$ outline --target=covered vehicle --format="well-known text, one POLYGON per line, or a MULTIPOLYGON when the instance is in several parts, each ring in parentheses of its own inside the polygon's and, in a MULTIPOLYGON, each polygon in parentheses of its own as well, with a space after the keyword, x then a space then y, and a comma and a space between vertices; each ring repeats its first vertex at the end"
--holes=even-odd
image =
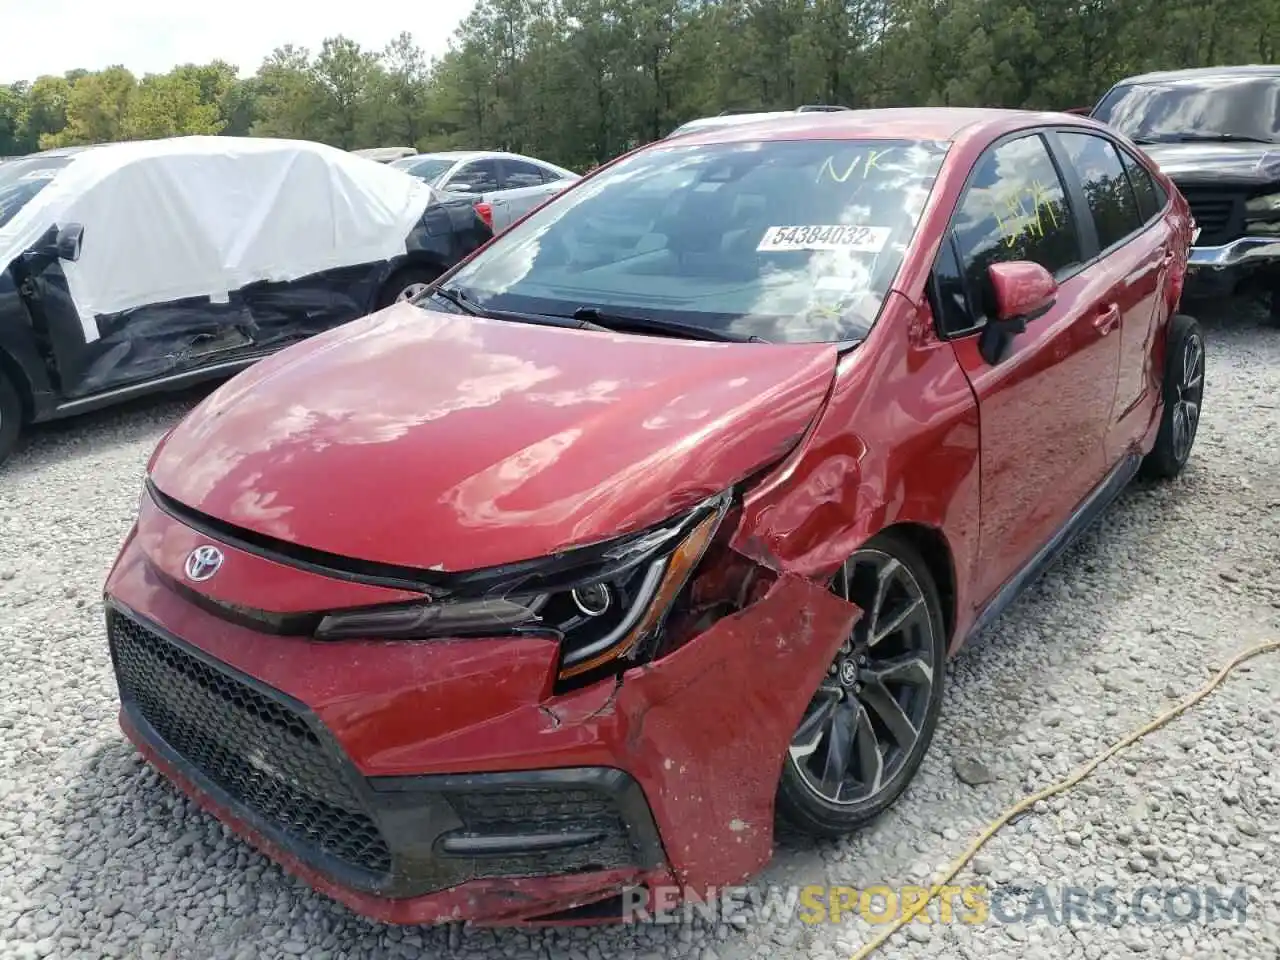
POLYGON ((391 165, 427 183, 442 193, 470 198, 478 214, 497 232, 507 229, 511 224, 577 181, 580 176, 570 170, 533 157, 498 151, 447 151, 413 156, 393 161, 391 165))
POLYGON ((1131 142, 1084 118, 1006 111, 922 109, 793 116, 660 141, 606 165, 510 229, 422 296, 284 351, 221 387, 162 440, 149 463, 139 515, 106 582, 106 626, 127 734, 151 762, 239 834, 357 911, 394 922, 558 922, 624 918, 651 893, 707 896, 752 874, 771 858, 775 811, 814 836, 848 834, 890 806, 915 775, 938 723, 947 656, 994 619, 1111 501, 1140 469, 1167 478, 1184 469, 1195 437, 1204 368, 1203 334, 1178 308, 1192 227, 1184 200, 1131 142))
POLYGON ((1205 68, 1154 73, 1123 79, 1105 94, 1090 115, 1135 140, 1173 181, 1189 202, 1199 232, 1191 256, 1188 294, 1222 295, 1249 288, 1269 297, 1271 322, 1280 327, 1280 64, 1205 68))
POLYGON ((75 414, 141 394, 227 375, 290 343, 347 322, 416 292, 492 237, 468 203, 448 201, 414 178, 342 151, 315 143, 251 138, 191 137, 50 151, 0 165, 0 459, 11 450, 22 424, 75 414))

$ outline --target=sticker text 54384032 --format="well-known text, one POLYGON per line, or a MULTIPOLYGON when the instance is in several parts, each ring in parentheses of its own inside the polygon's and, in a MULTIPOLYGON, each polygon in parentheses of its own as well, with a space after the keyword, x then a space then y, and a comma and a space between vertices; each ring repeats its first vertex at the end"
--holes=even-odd
POLYGON ((805 226, 776 226, 768 228, 757 247, 758 252, 804 251, 837 251, 842 250, 867 253, 880 253, 884 248, 892 231, 887 227, 844 225, 809 225, 805 226))

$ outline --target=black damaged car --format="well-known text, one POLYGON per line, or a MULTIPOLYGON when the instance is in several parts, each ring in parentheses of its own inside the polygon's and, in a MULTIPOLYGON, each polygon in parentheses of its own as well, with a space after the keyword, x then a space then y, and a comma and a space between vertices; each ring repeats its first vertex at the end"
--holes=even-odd
POLYGON ((1122 80, 1105 94, 1090 115, 1125 134, 1139 144, 1186 196, 1199 231, 1191 255, 1187 294, 1214 296, 1254 290, 1269 298, 1271 323, 1280 327, 1280 64, 1191 69, 1147 74, 1122 80))
POLYGON ((493 236, 471 200, 445 200, 419 180, 391 168, 321 144, 260 138, 186 137, 50 151, 0 164, 0 462, 10 453, 23 426, 93 410, 132 398, 230 375, 269 354, 417 293, 493 236))

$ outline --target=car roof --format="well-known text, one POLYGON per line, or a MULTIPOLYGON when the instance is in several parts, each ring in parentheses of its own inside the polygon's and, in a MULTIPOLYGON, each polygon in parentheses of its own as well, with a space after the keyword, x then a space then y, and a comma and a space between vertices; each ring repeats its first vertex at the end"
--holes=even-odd
POLYGON ((458 160, 475 157, 494 156, 499 155, 488 151, 474 151, 453 150, 449 151, 435 151, 420 153, 413 157, 407 158, 412 160, 431 159, 443 159, 458 160))
POLYGON ((953 140, 963 132, 977 133, 984 128, 1014 129, 1020 126, 1052 123, 1094 125, 1078 117, 1061 113, 1037 113, 1028 111, 988 108, 889 108, 824 112, 793 113, 735 124, 714 126, 684 134, 672 141, 664 140, 658 143, 670 146, 692 144, 728 143, 756 140, 816 139, 886 139, 953 140))
POLYGON ((453 150, 449 151, 434 151, 420 154, 410 159, 448 159, 457 161, 471 159, 500 158, 510 158, 527 160, 547 165, 548 161, 508 151, 484 150, 453 150))
POLYGON ((412 166, 414 162, 425 160, 446 160, 454 162, 481 159, 494 159, 505 158, 524 161, 574 176, 579 176, 576 172, 547 160, 532 156, 506 151, 478 150, 474 151, 437 151, 421 154, 396 162, 401 170, 412 166))
POLYGON ((1152 72, 1125 78, 1116 83, 1116 87, 1140 83, 1171 82, 1204 79, 1211 79, 1280 77, 1280 65, 1269 65, 1252 64, 1195 68, 1152 72))

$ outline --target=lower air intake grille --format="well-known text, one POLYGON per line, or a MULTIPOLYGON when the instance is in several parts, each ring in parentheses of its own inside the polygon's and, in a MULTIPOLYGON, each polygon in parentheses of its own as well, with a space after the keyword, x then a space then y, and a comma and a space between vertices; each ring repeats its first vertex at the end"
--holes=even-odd
POLYGON ((611 797, 590 789, 566 787, 530 788, 516 790, 494 791, 477 790, 449 795, 449 802, 465 825, 464 832, 474 836, 498 834, 521 835, 562 832, 594 835, 595 839, 580 846, 539 853, 511 854, 476 861, 470 872, 473 877, 531 876, 624 868, 635 864, 636 856, 624 818, 611 797))
POLYGON ((391 869, 391 851, 338 766, 305 719, 287 706, 199 659, 153 631, 114 611, 108 613, 108 635, 122 699, 132 706, 176 753, 234 799, 286 834, 293 842, 318 850, 357 869, 382 876, 391 869))

